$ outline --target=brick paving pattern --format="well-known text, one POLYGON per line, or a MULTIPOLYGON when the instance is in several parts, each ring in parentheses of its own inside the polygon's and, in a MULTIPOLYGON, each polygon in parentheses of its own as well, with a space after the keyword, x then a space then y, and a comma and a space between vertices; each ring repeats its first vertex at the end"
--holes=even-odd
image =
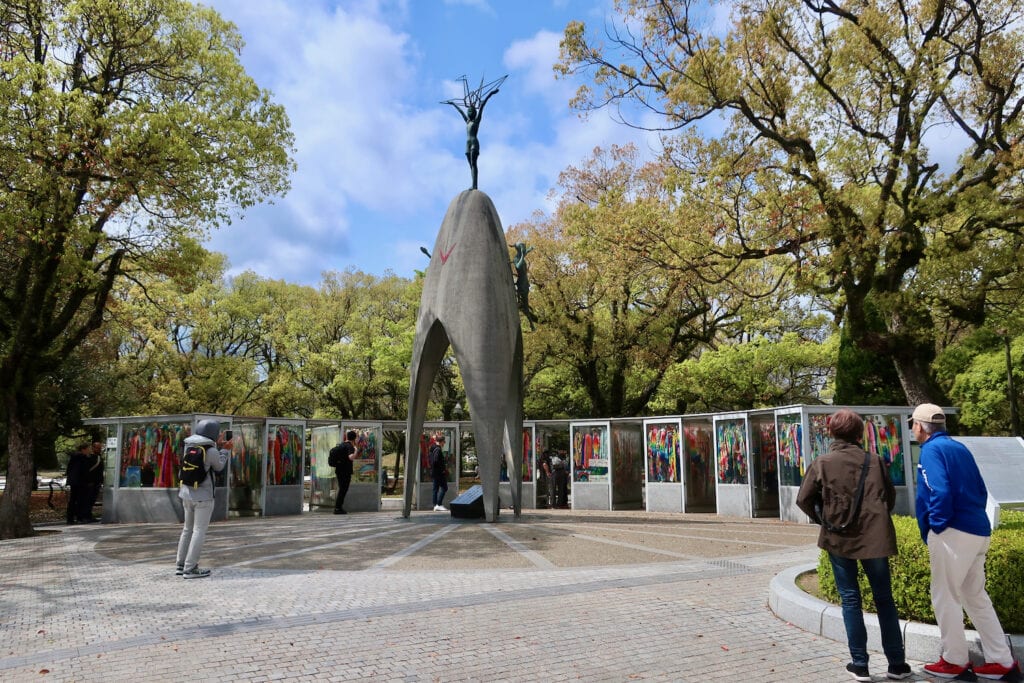
MULTIPOLYGON (((846 644, 811 635, 776 618, 767 607, 768 583, 779 570, 816 560, 816 528, 770 520, 737 520, 708 515, 527 511, 516 521, 510 513, 495 524, 452 519, 444 513, 414 513, 411 520, 389 511, 342 516, 316 515, 212 523, 200 565, 214 570, 210 579, 184 581, 174 575, 174 550, 180 528, 175 525, 109 525, 66 528, 30 539, 0 542, 0 681, 408 681, 766 681, 809 682, 848 681, 846 644)), ((872 660, 876 681, 884 680, 885 658, 877 652, 872 660)))

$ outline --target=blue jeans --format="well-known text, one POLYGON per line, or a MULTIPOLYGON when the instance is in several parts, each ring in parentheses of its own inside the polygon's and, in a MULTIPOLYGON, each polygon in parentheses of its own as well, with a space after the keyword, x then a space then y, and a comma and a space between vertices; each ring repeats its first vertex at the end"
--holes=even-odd
POLYGON ((439 477, 434 475, 433 480, 433 490, 432 494, 434 507, 443 505, 444 498, 448 489, 448 485, 447 478, 443 476, 439 477))
MULTIPOLYGON (((867 635, 861 604, 861 595, 857 580, 858 560, 841 557, 828 553, 841 601, 843 616, 852 663, 862 666, 868 666, 867 635)), ((905 664, 905 651, 897 612, 891 592, 891 581, 888 557, 860 560, 872 590, 880 629, 883 650, 890 665, 905 664)))

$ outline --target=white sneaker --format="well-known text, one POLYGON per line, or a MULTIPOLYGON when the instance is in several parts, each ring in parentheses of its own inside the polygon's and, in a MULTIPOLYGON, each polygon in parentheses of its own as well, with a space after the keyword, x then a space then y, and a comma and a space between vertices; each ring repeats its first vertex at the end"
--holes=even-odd
POLYGON ((433 511, 443 511, 444 509, 442 506, 436 505, 433 507, 433 511))

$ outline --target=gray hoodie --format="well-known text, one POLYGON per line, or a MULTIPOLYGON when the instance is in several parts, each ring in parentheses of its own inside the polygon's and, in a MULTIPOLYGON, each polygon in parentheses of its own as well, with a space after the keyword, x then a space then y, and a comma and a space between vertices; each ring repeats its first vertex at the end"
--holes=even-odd
MULTIPOLYGON (((196 445, 205 447, 205 465, 208 471, 211 469, 215 472, 220 472, 224 469, 230 452, 226 449, 217 449, 215 441, 195 433, 185 439, 185 446, 196 445)), ((214 477, 211 472, 198 487, 194 488, 181 484, 179 491, 179 497, 184 500, 198 503, 214 499, 214 477)))

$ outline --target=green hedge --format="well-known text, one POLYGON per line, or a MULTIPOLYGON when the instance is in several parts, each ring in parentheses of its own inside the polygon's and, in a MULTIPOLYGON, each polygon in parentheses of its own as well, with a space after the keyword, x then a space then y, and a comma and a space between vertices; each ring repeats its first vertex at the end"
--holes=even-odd
MULTIPOLYGON (((1024 634, 1024 555, 1024 511, 1002 510, 1000 518, 1000 526, 994 531, 986 562, 987 589, 1005 632, 1024 634)), ((921 541, 916 518, 896 515, 893 519, 896 530, 899 554, 890 559, 893 595, 900 618, 934 624, 935 620, 930 598, 930 572, 927 546, 921 541)), ((822 551, 818 562, 819 589, 824 597, 835 604, 840 602, 827 552, 822 551)), ((865 575, 862 570, 858 577, 865 609, 873 611, 873 597, 865 575)))

